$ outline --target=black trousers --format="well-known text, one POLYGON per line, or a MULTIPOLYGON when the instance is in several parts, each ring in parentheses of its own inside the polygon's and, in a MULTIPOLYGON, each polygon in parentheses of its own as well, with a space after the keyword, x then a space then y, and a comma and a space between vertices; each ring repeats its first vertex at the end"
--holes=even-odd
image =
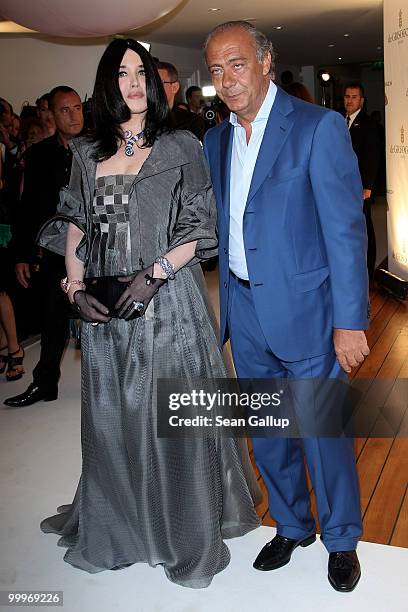
POLYGON ((367 251, 367 267, 368 271, 369 279, 372 280, 374 275, 376 259, 376 240, 374 228, 371 215, 371 207, 373 203, 373 198, 369 198, 364 201, 364 206, 363 211, 365 216, 367 231, 368 242, 367 251))
POLYGON ((38 279, 41 317, 41 346, 40 359, 33 371, 33 382, 44 390, 53 391, 57 389, 60 373, 60 364, 69 334, 69 324, 70 306, 66 296, 60 287, 60 281, 66 275, 64 257, 45 250, 38 279))

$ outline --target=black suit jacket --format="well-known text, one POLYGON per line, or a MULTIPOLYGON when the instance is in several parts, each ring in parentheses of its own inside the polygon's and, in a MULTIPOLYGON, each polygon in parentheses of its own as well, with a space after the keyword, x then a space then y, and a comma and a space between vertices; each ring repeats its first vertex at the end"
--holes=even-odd
POLYGON ((175 106, 171 111, 171 116, 174 127, 178 129, 182 129, 190 131, 202 142, 204 136, 205 130, 205 126, 204 121, 201 116, 179 108, 175 106))
POLYGON ((14 248, 17 263, 22 262, 30 263, 34 261, 38 250, 35 240, 39 229, 43 223, 55 214, 59 199, 59 192, 61 187, 68 184, 70 176, 72 160, 72 152, 61 144, 56 134, 30 147, 27 152, 24 175, 24 189, 18 208, 18 214, 14 229, 14 248))
POLYGON ((376 178, 378 173, 381 155, 381 147, 379 130, 377 125, 362 109, 355 119, 350 128, 350 134, 353 148, 357 156, 362 183, 364 189, 374 189, 376 178))

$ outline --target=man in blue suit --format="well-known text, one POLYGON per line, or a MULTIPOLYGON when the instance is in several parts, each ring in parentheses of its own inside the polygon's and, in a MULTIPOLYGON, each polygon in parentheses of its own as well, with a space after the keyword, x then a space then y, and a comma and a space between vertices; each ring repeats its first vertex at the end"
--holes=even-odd
MULTIPOLYGON (((344 118, 336 113, 291 97, 273 84, 273 47, 266 37, 247 22, 229 22, 219 26, 208 36, 205 47, 206 60, 217 94, 231 110, 230 118, 206 133, 204 148, 209 164, 218 208, 221 329, 222 344, 230 337, 236 371, 240 378, 342 379, 369 354, 364 330, 368 325, 368 285, 365 256, 366 238, 361 180, 344 118)), ((362 573, 355 550, 362 531, 358 484, 352 438, 309 437, 304 439, 253 438, 254 455, 268 490, 270 512, 277 521, 277 536, 262 549, 254 563, 255 569, 272 570, 287 564, 296 546, 307 546, 315 541, 315 522, 312 516, 303 459, 304 452, 316 496, 322 540, 329 553, 328 575, 331 585, 338 591, 353 591, 362 573)))

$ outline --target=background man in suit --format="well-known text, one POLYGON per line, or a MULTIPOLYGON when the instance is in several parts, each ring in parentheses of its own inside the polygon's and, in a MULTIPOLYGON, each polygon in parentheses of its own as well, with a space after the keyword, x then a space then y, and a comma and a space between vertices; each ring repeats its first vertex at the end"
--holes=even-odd
POLYGON ((371 206, 374 200, 373 193, 379 168, 381 153, 380 135, 378 127, 374 120, 369 117, 363 108, 365 100, 363 86, 359 83, 351 83, 344 88, 344 103, 346 114, 346 123, 349 128, 353 149, 357 156, 363 188, 364 212, 366 222, 368 241, 367 264, 370 280, 374 275, 376 256, 376 239, 371 214, 371 206))
MULTIPOLYGON (((341 379, 369 353, 364 331, 367 326, 366 230, 362 210, 362 186, 344 118, 340 115, 290 96, 273 84, 273 46, 262 33, 246 22, 230 22, 216 27, 206 40, 206 60, 217 94, 231 110, 230 118, 206 133, 204 146, 210 168, 218 208, 221 333, 222 343, 230 336, 235 366, 239 378, 341 379)), ((316 495, 322 539, 329 553, 329 581, 339 591, 352 591, 361 576, 355 549, 362 530, 353 441, 349 438, 305 438, 302 445, 299 439, 255 438, 253 444, 255 457, 268 490, 270 512, 277 521, 277 536, 261 550, 254 564, 255 569, 272 570, 288 563, 294 548, 311 544, 315 539, 315 523, 311 513, 303 459, 304 451, 316 495)), ((312 411, 314 404, 304 401, 301 410, 312 411)))
POLYGON ((163 84, 168 103, 171 113, 172 120, 174 125, 177 129, 182 129, 191 131, 202 142, 205 131, 205 126, 202 117, 191 112, 175 106, 175 98, 180 88, 180 83, 177 70, 174 65, 168 62, 164 62, 158 61, 156 65, 163 84))
MULTIPOLYGON (((17 279, 24 288, 28 287, 31 276, 32 265, 38 261, 38 247, 36 243, 36 236, 41 226, 55 214, 59 199, 60 188, 68 184, 71 172, 72 154, 68 142, 82 131, 84 123, 81 99, 76 91, 67 86, 59 86, 50 91, 49 102, 56 124, 55 134, 32 146, 27 152, 24 177, 24 186, 18 220, 15 228, 16 272, 17 279)), ((69 318, 70 308, 65 295, 60 287, 60 281, 66 274, 64 257, 42 248, 40 264, 41 331, 41 346, 40 359, 33 371, 33 381, 24 393, 5 399, 5 404, 14 407, 28 406, 40 400, 49 401, 57 399, 61 360, 69 332, 69 318)))
POLYGON ((202 110, 203 105, 203 101, 202 92, 201 88, 193 85, 186 90, 185 95, 188 107, 191 113, 200 114, 202 110))

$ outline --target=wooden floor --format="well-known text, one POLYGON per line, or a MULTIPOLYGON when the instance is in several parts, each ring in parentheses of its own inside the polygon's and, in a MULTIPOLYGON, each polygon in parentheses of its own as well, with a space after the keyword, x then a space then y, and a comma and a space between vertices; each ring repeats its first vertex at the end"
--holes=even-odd
MULTIPOLYGON (((361 493, 361 506, 364 530, 362 539, 370 542, 408 547, 408 495, 407 491, 408 475, 408 396, 397 397, 405 414, 400 435, 394 438, 356 438, 356 454, 361 493)), ((352 378, 367 380, 367 398, 371 392, 384 394, 378 401, 384 403, 398 391, 398 379, 408 379, 408 302, 403 303, 377 290, 372 290, 370 294, 372 311, 370 328, 367 335, 371 353, 363 364, 352 373, 352 378)), ((263 502, 256 508, 264 525, 275 525, 268 508, 267 493, 261 477, 253 460, 263 494, 263 502)), ((313 490, 310 485, 312 509, 317 521, 316 502, 313 490)))
MULTIPOLYGON (((356 379, 359 387, 366 385, 365 392, 368 403, 374 394, 378 405, 385 405, 390 397, 393 404, 399 405, 400 414, 404 416, 400 433, 397 437, 367 438, 357 438, 355 444, 361 495, 361 506, 364 530, 362 539, 370 542, 408 547, 408 395, 401 395, 398 385, 402 378, 408 380, 408 301, 400 302, 382 291, 374 289, 370 290, 371 320, 367 336, 371 353, 362 365, 353 372, 351 377, 356 379)), ((249 443, 251 457, 263 495, 263 500, 257 509, 264 525, 276 525, 269 513, 267 491, 254 461, 250 441, 249 443)), ((215 312, 219 312, 217 271, 206 274, 207 284, 215 312)), ((310 484, 312 510, 317 520, 315 495, 310 484)))

